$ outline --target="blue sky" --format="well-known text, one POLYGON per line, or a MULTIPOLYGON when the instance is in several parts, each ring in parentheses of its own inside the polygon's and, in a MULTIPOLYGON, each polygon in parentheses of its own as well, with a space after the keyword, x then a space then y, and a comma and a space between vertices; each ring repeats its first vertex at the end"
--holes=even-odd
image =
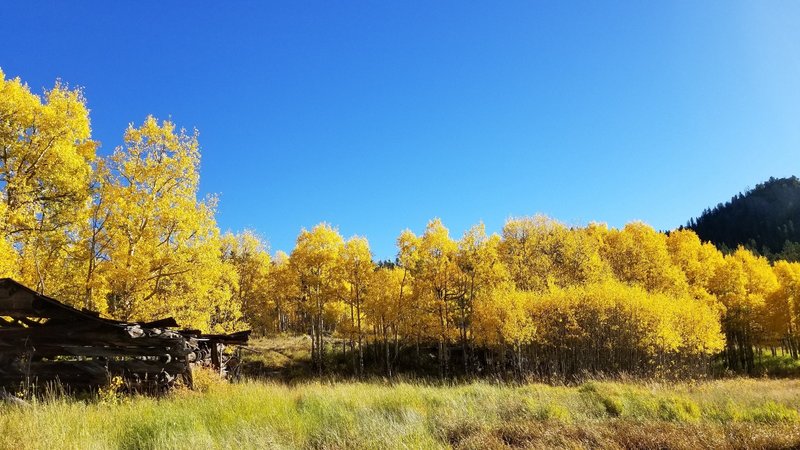
POLYGON ((106 154, 119 144, 124 127, 151 114, 200 131, 202 150, 201 189, 220 196, 218 220, 222 230, 256 229, 277 249, 290 250, 300 229, 327 220, 345 235, 366 235, 377 258, 392 258, 396 236, 406 227, 420 233, 429 219, 440 216, 456 237, 478 220, 497 232, 507 217, 544 213, 572 225, 601 220, 615 227, 638 218, 660 229, 674 228, 709 207, 771 176, 800 175, 800 2, 474 2, 452 1, 428 2, 5 2, 0 9, 0 66, 9 77, 19 76, 38 92, 58 78, 84 88, 92 112, 93 134, 106 154))

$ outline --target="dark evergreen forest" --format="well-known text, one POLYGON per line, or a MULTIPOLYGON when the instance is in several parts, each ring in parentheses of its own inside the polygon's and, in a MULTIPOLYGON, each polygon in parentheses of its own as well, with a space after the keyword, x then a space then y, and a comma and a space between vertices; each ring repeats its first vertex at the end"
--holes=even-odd
POLYGON ((773 259, 800 260, 800 180, 795 176, 785 178, 771 178, 753 188, 736 195, 729 201, 705 210, 698 218, 691 219, 686 227, 695 231, 702 240, 712 242, 725 253, 735 249, 740 245, 773 259))

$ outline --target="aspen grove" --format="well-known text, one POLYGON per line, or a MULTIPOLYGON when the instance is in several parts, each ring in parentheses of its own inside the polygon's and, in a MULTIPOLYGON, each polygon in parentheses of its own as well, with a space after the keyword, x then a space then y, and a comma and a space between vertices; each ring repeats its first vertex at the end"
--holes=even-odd
POLYGON ((598 223, 574 228, 543 216, 509 218, 499 234, 489 234, 481 223, 455 238, 438 218, 430 221, 420 236, 407 230, 398 235, 396 260, 376 263, 365 237, 343 238, 335 227, 324 223, 300 232, 292 252, 270 254, 265 242, 254 231, 221 234, 215 219, 216 198, 198 195, 200 152, 198 136, 152 117, 126 129, 120 146, 101 158, 91 137, 89 111, 81 91, 59 83, 37 96, 19 79, 6 79, 0 70, 0 276, 14 278, 44 294, 116 319, 150 320, 172 315, 185 326, 217 332, 251 328, 260 334, 297 333, 311 336, 313 365, 320 375, 333 370, 332 358, 343 358, 350 373, 391 375, 433 361, 440 377, 495 375, 507 376, 572 377, 587 373, 663 375, 704 374, 715 356, 733 371, 751 372, 757 352, 782 350, 797 359, 800 318, 800 263, 771 262, 741 247, 726 255, 688 229, 663 233, 637 221, 617 230, 598 223))

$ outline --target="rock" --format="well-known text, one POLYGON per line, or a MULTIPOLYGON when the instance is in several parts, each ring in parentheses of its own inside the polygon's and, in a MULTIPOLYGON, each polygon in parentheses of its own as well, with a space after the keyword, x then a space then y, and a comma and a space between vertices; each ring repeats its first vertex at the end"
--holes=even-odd
POLYGON ((27 407, 31 405, 28 402, 10 394, 9 394, 3 390, 0 390, 0 402, 1 402, 22 407, 27 407))

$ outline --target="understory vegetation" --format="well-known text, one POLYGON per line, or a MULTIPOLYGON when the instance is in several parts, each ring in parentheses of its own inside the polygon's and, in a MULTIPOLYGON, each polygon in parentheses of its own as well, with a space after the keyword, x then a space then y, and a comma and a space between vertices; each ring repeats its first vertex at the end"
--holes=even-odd
POLYGON ((739 379, 694 383, 649 383, 593 381, 571 386, 490 384, 481 382, 460 385, 403 383, 302 383, 294 385, 254 382, 230 384, 205 377, 196 391, 178 390, 163 398, 105 395, 85 401, 63 396, 37 401, 29 406, 0 406, 0 448, 18 449, 81 448, 160 449, 172 448, 508 448, 543 448, 562 447, 585 448, 787 448, 800 446, 800 381, 739 379))

